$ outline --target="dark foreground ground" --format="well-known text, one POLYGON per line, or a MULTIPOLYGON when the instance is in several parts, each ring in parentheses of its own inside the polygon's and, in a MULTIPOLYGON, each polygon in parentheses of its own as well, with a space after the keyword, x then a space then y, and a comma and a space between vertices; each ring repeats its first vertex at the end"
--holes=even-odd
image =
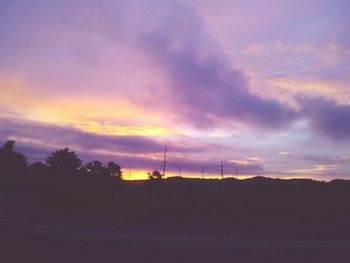
MULTIPOLYGON (((349 262, 350 252, 350 241, 346 238, 314 238, 300 237, 296 238, 258 237, 211 236, 207 237, 190 234, 186 235, 175 235, 172 228, 169 233, 153 234, 154 220, 148 222, 142 221, 142 225, 147 225, 148 231, 140 231, 136 233, 125 228, 118 228, 118 223, 109 230, 106 226, 99 229, 96 223, 93 227, 76 227, 39 223, 10 219, 1 219, 1 254, 2 262, 349 262)), ((137 224, 137 219, 132 222, 126 223, 125 221, 121 223, 133 229, 133 224, 137 224)), ((174 222, 167 222, 166 227, 181 227, 174 222)))
POLYGON ((4 187, 0 189, 0 262, 244 262, 350 262, 350 215, 348 205, 349 190, 347 185, 342 183, 336 187, 317 183, 293 183, 284 190, 285 186, 275 185, 271 188, 271 182, 249 183, 249 187, 245 186, 229 185, 233 182, 210 182, 190 184, 181 181, 168 183, 168 186, 152 186, 141 183, 122 187, 111 195, 100 192, 90 192, 59 188, 46 185, 4 187), (249 199, 243 193, 248 193, 257 194, 249 199), (308 191, 313 191, 314 195, 307 199, 308 191), (277 202, 271 202, 278 197, 283 198, 277 202))

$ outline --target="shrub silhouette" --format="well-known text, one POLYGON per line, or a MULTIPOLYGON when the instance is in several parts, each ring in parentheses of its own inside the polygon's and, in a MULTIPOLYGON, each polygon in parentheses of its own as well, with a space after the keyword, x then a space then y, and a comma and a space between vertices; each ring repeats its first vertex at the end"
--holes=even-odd
POLYGON ((160 180, 164 177, 163 176, 160 172, 160 171, 156 169, 157 170, 152 171, 152 173, 150 172, 148 172, 148 176, 150 180, 160 180))
POLYGON ((27 167, 27 162, 26 158, 22 153, 14 151, 13 149, 15 142, 14 140, 8 140, 0 149, 0 171, 3 177, 11 177, 15 176, 24 175, 26 171, 27 167))
POLYGON ((51 155, 47 157, 47 161, 46 162, 52 170, 53 173, 57 175, 72 175, 77 174, 78 170, 82 163, 82 162, 75 153, 74 151, 71 151, 67 148, 63 148, 65 149, 58 150, 52 153, 51 155))

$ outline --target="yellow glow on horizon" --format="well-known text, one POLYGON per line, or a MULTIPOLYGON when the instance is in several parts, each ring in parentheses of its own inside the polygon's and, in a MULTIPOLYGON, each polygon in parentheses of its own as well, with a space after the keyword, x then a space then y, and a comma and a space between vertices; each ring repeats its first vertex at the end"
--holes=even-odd
MULTIPOLYGON (((133 169, 132 168, 131 173, 129 169, 124 169, 123 172, 123 179, 126 180, 147 180, 148 178, 148 172, 152 171, 148 171, 139 169, 133 169)), ((197 179, 201 179, 202 177, 201 173, 190 173, 186 172, 181 174, 182 179, 183 178, 197 179)), ((234 178, 244 180, 242 179, 247 179, 255 177, 257 175, 244 175, 232 176, 227 175, 223 177, 225 178, 234 178)), ((204 174, 203 179, 221 179, 221 175, 217 174, 204 174)), ((166 172, 166 174, 165 178, 177 177, 181 176, 180 175, 178 172, 168 171, 170 172, 166 172)))
MULTIPOLYGON (((300 175, 296 175, 284 176, 282 178, 278 175, 262 175, 265 177, 276 179, 282 179, 286 180, 295 179, 311 179, 321 181, 328 181, 331 179, 326 176, 322 176, 321 174, 310 174, 311 176, 300 175)), ((129 170, 125 169, 123 173, 123 179, 128 181, 129 180, 148 180, 148 175, 146 170, 131 170, 131 177, 129 177, 129 170)), ((248 175, 228 176, 224 176, 224 179, 233 178, 241 180, 250 179, 256 177, 257 175, 246 174, 248 175)), ((195 179, 201 179, 202 177, 200 173, 182 173, 181 176, 182 178, 195 179)), ((204 174, 203 179, 221 179, 221 175, 215 174, 204 174)), ((167 172, 165 178, 179 177, 179 173, 175 172, 167 172)))

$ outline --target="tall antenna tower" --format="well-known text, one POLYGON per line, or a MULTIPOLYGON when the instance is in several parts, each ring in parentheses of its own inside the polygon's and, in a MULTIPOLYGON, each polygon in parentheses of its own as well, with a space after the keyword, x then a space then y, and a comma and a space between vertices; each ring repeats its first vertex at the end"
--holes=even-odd
POLYGON ((221 179, 223 179, 224 175, 224 172, 223 161, 221 161, 220 166, 221 179))
POLYGON ((202 166, 201 171, 201 179, 203 179, 204 172, 204 168, 202 166))
POLYGON ((163 168, 163 177, 165 177, 166 167, 166 159, 167 155, 166 157, 167 152, 167 148, 165 144, 164 153, 163 168))

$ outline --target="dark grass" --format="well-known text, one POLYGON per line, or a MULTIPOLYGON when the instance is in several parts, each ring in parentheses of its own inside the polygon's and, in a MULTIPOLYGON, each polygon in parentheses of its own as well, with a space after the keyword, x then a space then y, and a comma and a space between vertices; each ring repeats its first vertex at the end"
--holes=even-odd
POLYGON ((0 228, 1 256, 8 262, 108 262, 328 262, 347 262, 350 257, 350 209, 348 203, 350 199, 350 183, 342 179, 328 183, 309 180, 280 180, 259 177, 247 180, 210 180, 171 178, 157 182, 145 181, 122 181, 111 178, 39 176, 41 177, 23 177, 19 180, 3 182, 0 191, 0 205, 1 221, 0 228))

